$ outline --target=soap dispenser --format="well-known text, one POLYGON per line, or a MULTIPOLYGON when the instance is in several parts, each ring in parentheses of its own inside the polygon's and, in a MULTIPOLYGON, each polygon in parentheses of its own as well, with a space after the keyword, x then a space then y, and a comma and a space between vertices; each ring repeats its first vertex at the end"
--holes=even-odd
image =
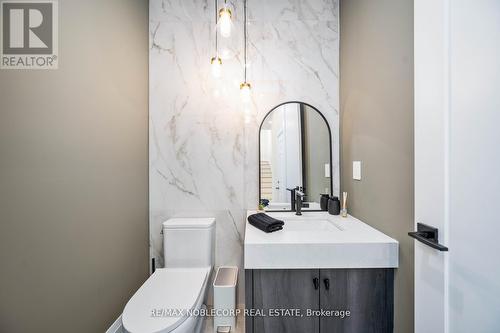
POLYGON ((333 196, 329 198, 328 203, 328 210, 329 214, 334 215, 339 215, 340 213, 340 201, 338 197, 334 196, 333 196))

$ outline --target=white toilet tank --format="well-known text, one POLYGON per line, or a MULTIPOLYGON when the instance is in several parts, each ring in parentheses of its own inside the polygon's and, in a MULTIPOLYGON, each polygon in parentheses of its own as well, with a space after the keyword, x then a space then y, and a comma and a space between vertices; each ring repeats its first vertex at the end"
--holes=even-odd
POLYGON ((213 267, 215 263, 215 218, 174 218, 163 222, 164 252, 165 268, 196 268, 213 267))

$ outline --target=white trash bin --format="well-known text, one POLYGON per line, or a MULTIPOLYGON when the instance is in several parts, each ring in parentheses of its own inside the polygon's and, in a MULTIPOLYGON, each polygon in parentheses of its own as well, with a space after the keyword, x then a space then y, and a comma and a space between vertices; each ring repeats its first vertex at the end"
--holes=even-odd
POLYGON ((238 268, 233 266, 222 266, 218 268, 213 285, 214 290, 214 309, 215 313, 214 318, 214 332, 235 332, 236 328, 236 318, 235 314, 236 308, 236 289, 238 273, 238 268))

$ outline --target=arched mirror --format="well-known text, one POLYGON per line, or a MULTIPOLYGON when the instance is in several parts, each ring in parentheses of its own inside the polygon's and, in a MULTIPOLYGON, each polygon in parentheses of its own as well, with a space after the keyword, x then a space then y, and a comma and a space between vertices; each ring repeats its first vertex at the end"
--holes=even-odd
POLYGON ((320 200, 321 194, 332 194, 332 144, 330 128, 325 118, 318 109, 305 103, 295 102, 289 102, 280 105, 271 110, 264 119, 260 127, 259 140, 260 168, 259 178, 260 190, 260 204, 268 211, 285 210, 289 211, 295 209, 296 190, 303 193, 302 210, 320 210, 320 200))

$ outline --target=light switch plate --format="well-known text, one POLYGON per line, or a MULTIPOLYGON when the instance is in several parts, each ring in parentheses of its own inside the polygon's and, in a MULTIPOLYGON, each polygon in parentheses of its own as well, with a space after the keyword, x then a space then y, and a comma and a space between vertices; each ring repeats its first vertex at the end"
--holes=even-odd
POLYGON ((353 179, 356 180, 361 180, 361 161, 353 161, 353 179))
POLYGON ((328 163, 327 162, 324 166, 325 178, 330 178, 330 164, 328 163))

